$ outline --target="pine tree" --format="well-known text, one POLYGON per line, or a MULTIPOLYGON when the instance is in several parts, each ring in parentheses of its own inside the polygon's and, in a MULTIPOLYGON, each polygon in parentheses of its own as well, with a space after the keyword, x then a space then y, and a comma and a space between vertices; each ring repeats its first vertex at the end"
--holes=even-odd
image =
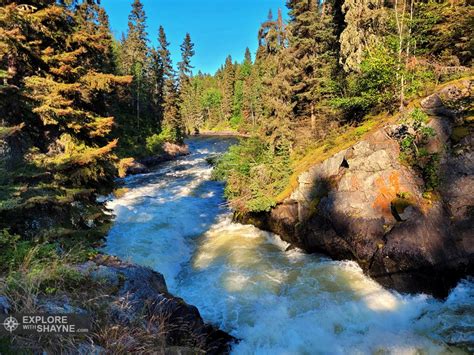
POLYGON ((162 60, 158 50, 153 48, 151 51, 150 75, 151 93, 151 99, 153 103, 153 109, 155 117, 154 123, 154 127, 157 132, 161 129, 161 123, 163 118, 164 96, 164 69, 162 60))
POLYGON ((289 46, 283 56, 283 61, 286 65, 286 82, 291 88, 291 96, 295 105, 293 110, 296 120, 305 120, 309 119, 311 130, 316 130, 316 120, 327 116, 329 108, 327 100, 331 97, 333 90, 333 76, 336 66, 336 58, 337 40, 335 36, 332 8, 329 2, 320 2, 310 1, 292 0, 287 2, 290 16, 290 23, 288 28, 289 46))
POLYGON ((261 26, 258 33, 259 51, 258 49, 257 57, 265 56, 270 55, 274 55, 284 48, 286 43, 285 28, 280 8, 278 14, 277 20, 274 20, 270 9, 269 14, 267 20, 261 26))
POLYGON ((195 55, 194 46, 191 40, 189 33, 187 33, 180 47, 182 60, 178 63, 179 73, 179 83, 180 105, 180 112, 187 132, 198 131, 198 125, 196 124, 199 118, 199 109, 196 104, 198 100, 197 95, 198 95, 196 82, 191 82, 192 72, 191 58, 195 55))
POLYGON ((340 36, 340 41, 341 63, 345 71, 360 71, 360 65, 366 50, 379 44, 383 34, 387 32, 387 21, 388 19, 386 10, 381 2, 376 0, 367 0, 361 1, 345 0, 342 8, 346 25, 340 36))
MULTIPOLYGON (((36 234, 36 230, 22 230, 20 225, 30 225, 28 209, 35 209, 35 218, 40 219, 42 211, 53 215, 59 211, 64 218, 52 221, 47 235, 59 236, 63 234, 83 232, 89 228, 84 223, 85 218, 100 226, 105 216, 94 202, 93 189, 111 182, 115 175, 113 150, 118 143, 109 136, 114 120, 108 113, 109 97, 117 86, 130 84, 131 77, 119 77, 107 72, 109 63, 103 61, 109 55, 110 36, 100 19, 100 8, 93 2, 81 4, 75 9, 59 5, 52 1, 32 1, 30 6, 13 4, 0 8, 0 27, 9 39, 0 43, 0 65, 8 64, 6 86, 0 88, 0 97, 3 119, 8 124, 18 128, 7 133, 19 132, 20 139, 6 141, 10 147, 15 147, 16 157, 21 156, 16 167, 25 171, 23 178, 27 184, 22 193, 12 197, 13 204, 7 210, 0 208, 1 220, 9 220, 20 232, 36 234), (78 206, 70 203, 74 200, 83 208, 82 217, 78 219, 78 206), (14 105, 2 105, 12 99, 16 101, 14 105), (15 117, 23 117, 24 123, 16 121, 15 117), (13 224, 18 217, 22 219, 21 224, 13 224)), ((2 185, 14 183, 2 172, 2 185)), ((0 159, 0 169, 4 168, 2 159, 0 159)))
POLYGON ((193 67, 191 64, 191 59, 195 53, 194 49, 194 45, 191 40, 190 34, 187 32, 184 40, 180 47, 181 51, 181 55, 182 61, 178 63, 180 83, 180 85, 184 85, 184 84, 189 78, 192 74, 193 67))
POLYGON ((233 109, 234 83, 235 85, 235 69, 230 54, 226 59, 224 66, 222 69, 222 111, 224 120, 228 121, 232 117, 233 109))
POLYGON ((147 98, 145 89, 147 85, 148 55, 148 42, 146 28, 146 15, 142 4, 140 0, 135 0, 132 4, 132 9, 129 15, 128 28, 127 36, 122 45, 121 71, 125 74, 133 75, 133 79, 134 104, 136 119, 136 128, 140 128, 141 114, 147 98))
POLYGON ((179 97, 178 84, 176 78, 176 74, 172 64, 171 55, 168 48, 169 44, 164 29, 161 25, 159 28, 159 39, 158 37, 159 45, 158 54, 160 57, 163 69, 163 93, 164 97, 163 102, 163 117, 164 125, 173 132, 173 135, 178 142, 182 142, 184 131, 183 123, 180 115, 179 102, 179 97))
POLYGON ((245 63, 249 63, 251 66, 252 62, 252 56, 250 51, 248 47, 247 46, 245 52, 244 57, 244 61, 245 63))

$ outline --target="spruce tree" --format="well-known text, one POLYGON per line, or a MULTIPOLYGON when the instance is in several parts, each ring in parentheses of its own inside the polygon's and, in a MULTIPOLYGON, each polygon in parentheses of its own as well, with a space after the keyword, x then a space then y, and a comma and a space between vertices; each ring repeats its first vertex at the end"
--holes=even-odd
MULTIPOLYGON (((4 124, 18 128, 7 133, 18 133, 18 140, 7 139, 7 144, 16 151, 17 166, 8 168, 11 175, 2 171, 1 185, 14 187, 15 179, 10 180, 9 176, 19 175, 17 168, 24 172, 22 178, 26 184, 21 193, 7 197, 11 202, 8 209, 0 208, 0 220, 9 221, 16 229, 12 232, 41 235, 35 228, 21 229, 30 224, 30 210, 34 210, 37 221, 59 213, 65 218, 51 219, 47 228, 41 232, 53 237, 87 232, 90 228, 86 221, 98 226, 106 219, 93 197, 94 189, 111 182, 115 175, 114 156, 113 151, 118 143, 109 136, 114 120, 109 114, 109 97, 117 86, 129 84, 132 78, 116 76, 108 72, 108 64, 103 59, 109 55, 110 36, 100 20, 100 8, 93 2, 81 4, 75 9, 57 4, 53 1, 32 1, 30 6, 13 4, 0 7, 0 27, 6 36, 2 38, 0 46, 0 70, 7 64, 5 87, 0 88, 0 97, 4 124), (3 104, 15 99, 14 105, 3 104), (18 122, 18 117, 22 117, 24 123, 18 122), (20 223, 13 222, 20 218, 20 223)), ((5 158, 0 160, 0 169, 4 169, 5 158)), ((0 228, 6 227, 0 223, 0 228)))
POLYGON ((128 28, 127 36, 122 44, 121 59, 122 73, 134 76, 132 91, 133 89, 134 102, 133 106, 135 111, 136 123, 136 128, 140 128, 141 116, 147 99, 146 94, 148 64, 148 42, 146 28, 146 15, 142 4, 140 0, 135 0, 132 4, 132 9, 129 15, 128 28))
POLYGON ((230 54, 226 59, 224 66, 222 69, 222 111, 224 120, 228 120, 232 117, 233 109, 234 83, 235 85, 235 69, 230 54))
POLYGON ((194 45, 191 40, 190 34, 187 32, 184 40, 180 47, 181 51, 181 56, 182 60, 178 64, 180 85, 183 85, 189 78, 192 74, 193 67, 191 64, 191 59, 195 53, 194 49, 194 45))
POLYGON ((180 105, 180 112, 187 132, 193 132, 198 130, 196 123, 198 120, 199 110, 196 106, 197 94, 197 85, 191 81, 192 71, 191 58, 195 55, 194 46, 191 40, 189 33, 187 33, 180 47, 182 60, 178 63, 179 73, 179 83, 180 105))
POLYGON ((155 130, 158 131, 161 129, 161 125, 163 118, 164 96, 164 69, 161 57, 158 51, 154 47, 151 51, 150 62, 150 76, 151 94, 151 98, 153 105, 153 111, 155 116, 154 125, 155 130))
POLYGON ((288 29, 289 48, 283 53, 283 61, 286 65, 285 81, 291 88, 291 96, 294 103, 294 112, 296 120, 308 121, 312 130, 316 130, 316 120, 327 116, 329 109, 328 100, 333 92, 333 76, 336 66, 336 58, 337 40, 335 36, 335 30, 332 9, 329 2, 291 0, 286 3, 289 9, 290 21, 288 29))
POLYGON ((163 68, 163 119, 165 127, 166 128, 172 131, 172 135, 176 141, 181 142, 184 134, 184 128, 180 114, 178 84, 176 78, 176 74, 172 64, 171 55, 168 48, 169 44, 164 29, 161 25, 159 28, 159 36, 158 40, 159 44, 158 52, 163 68))

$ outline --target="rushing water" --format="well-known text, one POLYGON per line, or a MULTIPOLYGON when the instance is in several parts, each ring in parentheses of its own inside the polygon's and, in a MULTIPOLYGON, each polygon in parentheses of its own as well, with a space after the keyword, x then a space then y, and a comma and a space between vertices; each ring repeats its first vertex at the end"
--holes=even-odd
POLYGON ((129 177, 124 182, 129 191, 124 195, 108 202, 116 217, 105 248, 106 252, 150 267, 164 274, 170 291, 198 307, 204 319, 243 340, 232 349, 235 354, 388 354, 454 354, 468 352, 468 348, 447 345, 474 343, 474 282, 462 280, 443 303, 425 295, 409 296, 386 290, 366 276, 354 262, 333 261, 320 255, 308 255, 296 250, 284 251, 289 247, 276 236, 253 227, 234 223, 223 199, 223 184, 210 180, 211 168, 206 161, 208 155, 225 151, 232 140, 220 138, 198 138, 189 141, 191 154, 176 161, 165 164, 152 173, 129 177))

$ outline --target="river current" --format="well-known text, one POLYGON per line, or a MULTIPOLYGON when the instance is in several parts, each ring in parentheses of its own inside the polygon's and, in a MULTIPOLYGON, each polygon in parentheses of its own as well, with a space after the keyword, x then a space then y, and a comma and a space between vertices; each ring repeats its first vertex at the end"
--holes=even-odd
POLYGON ((232 215, 225 202, 222 183, 210 180, 212 169, 205 160, 210 155, 223 152, 236 140, 229 138, 192 138, 188 142, 191 154, 160 166, 151 173, 126 177, 123 184, 128 190, 122 197, 109 199, 107 205, 115 215, 115 222, 108 236, 104 252, 153 268, 164 275, 170 292, 197 306, 204 320, 243 340, 232 348, 234 354, 463 354, 474 350, 474 281, 462 280, 444 301, 440 301, 426 295, 404 295, 385 289, 364 275, 356 263, 349 261, 334 261, 321 255, 308 255, 296 249, 287 251, 288 244, 280 240, 278 236, 253 227, 232 222, 232 215), (451 344, 472 344, 459 346, 451 344))

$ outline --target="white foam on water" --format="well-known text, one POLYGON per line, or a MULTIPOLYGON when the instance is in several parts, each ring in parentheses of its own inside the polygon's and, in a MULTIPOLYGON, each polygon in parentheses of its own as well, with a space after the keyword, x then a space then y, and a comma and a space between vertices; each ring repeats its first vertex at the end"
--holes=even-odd
POLYGON ((474 343, 474 282, 466 280, 460 283, 443 303, 425 295, 409 296, 386 290, 365 275, 356 263, 348 261, 333 261, 319 255, 308 255, 297 249, 286 250, 289 245, 276 236, 251 226, 232 223, 231 213, 223 206, 223 184, 208 181, 212 170, 205 162, 205 156, 220 150, 206 142, 197 141, 191 155, 147 175, 130 178, 126 181, 129 191, 122 197, 109 201, 108 205, 114 212, 116 220, 107 240, 105 251, 151 267, 164 274, 170 290, 198 308, 205 320, 218 326, 242 340, 232 348, 234 354, 449 354, 463 353, 463 349, 447 345, 447 343, 474 343))

